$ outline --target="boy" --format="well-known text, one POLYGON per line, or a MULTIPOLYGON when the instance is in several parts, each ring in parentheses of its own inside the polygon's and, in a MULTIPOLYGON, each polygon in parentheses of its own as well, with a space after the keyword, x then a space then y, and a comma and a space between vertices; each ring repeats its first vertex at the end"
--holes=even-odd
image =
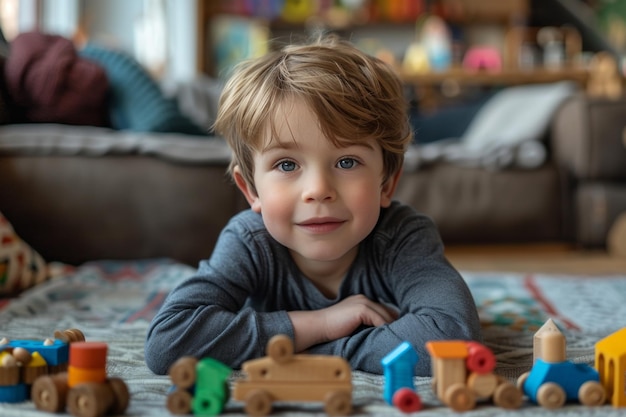
POLYGON ((210 260, 201 262, 198 272, 173 290, 151 324, 146 341, 146 363, 154 372, 162 375, 175 360, 184 355, 209 356, 237 369, 248 359, 265 356, 266 343, 274 334, 287 334, 293 339, 296 352, 344 356, 354 369, 382 374, 381 359, 403 341, 410 341, 421 357, 415 370, 417 375, 430 375, 430 361, 423 345, 431 339, 480 339, 480 329, 474 302, 464 281, 444 257, 442 243, 432 220, 391 199, 401 172, 404 151, 412 139, 400 81, 391 68, 345 42, 327 38, 309 45, 291 46, 239 66, 224 87, 215 128, 227 140, 234 153, 229 172, 252 208, 235 216, 222 232, 210 260))

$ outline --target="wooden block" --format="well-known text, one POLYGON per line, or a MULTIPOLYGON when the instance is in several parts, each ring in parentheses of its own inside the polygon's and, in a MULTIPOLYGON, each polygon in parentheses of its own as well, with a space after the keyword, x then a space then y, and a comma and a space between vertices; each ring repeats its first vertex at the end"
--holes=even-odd
POLYGON ((550 362, 561 362, 566 360, 566 345, 565 338, 557 326, 552 319, 548 319, 540 329, 534 334, 533 341, 533 365, 537 359, 546 360, 545 356, 544 348, 549 348, 547 353, 551 359, 550 362), (546 335, 555 335, 558 337, 550 338, 549 343, 547 343, 545 347, 541 339, 546 335))

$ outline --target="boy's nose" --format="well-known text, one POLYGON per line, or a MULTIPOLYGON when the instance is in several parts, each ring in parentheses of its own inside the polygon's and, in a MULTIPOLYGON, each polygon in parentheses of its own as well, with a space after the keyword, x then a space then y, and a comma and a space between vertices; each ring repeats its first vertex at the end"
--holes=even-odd
POLYGON ((331 179, 325 174, 321 172, 312 172, 306 176, 303 191, 303 200, 308 201, 330 201, 335 200, 336 192, 331 179))

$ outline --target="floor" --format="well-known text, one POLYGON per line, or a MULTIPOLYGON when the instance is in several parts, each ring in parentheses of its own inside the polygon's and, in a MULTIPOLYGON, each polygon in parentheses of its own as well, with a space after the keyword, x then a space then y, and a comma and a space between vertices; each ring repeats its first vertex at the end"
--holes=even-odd
POLYGON ((547 243, 543 244, 530 244, 471 246, 446 246, 446 254, 451 263, 459 270, 476 271, 531 272, 564 273, 582 274, 589 275, 626 274, 626 259, 610 255, 602 250, 583 250, 559 243, 547 243))

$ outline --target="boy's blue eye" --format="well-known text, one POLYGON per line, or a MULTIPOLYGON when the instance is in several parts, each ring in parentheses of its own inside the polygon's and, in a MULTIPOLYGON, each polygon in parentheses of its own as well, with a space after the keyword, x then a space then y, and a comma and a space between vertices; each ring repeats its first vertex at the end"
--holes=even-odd
POLYGON ((343 169, 350 169, 355 167, 358 163, 355 159, 351 158, 344 158, 338 162, 338 166, 343 169))
POLYGON ((283 161, 279 162, 278 167, 281 171, 288 172, 294 171, 296 168, 296 163, 292 161, 286 160, 287 161, 283 161))

